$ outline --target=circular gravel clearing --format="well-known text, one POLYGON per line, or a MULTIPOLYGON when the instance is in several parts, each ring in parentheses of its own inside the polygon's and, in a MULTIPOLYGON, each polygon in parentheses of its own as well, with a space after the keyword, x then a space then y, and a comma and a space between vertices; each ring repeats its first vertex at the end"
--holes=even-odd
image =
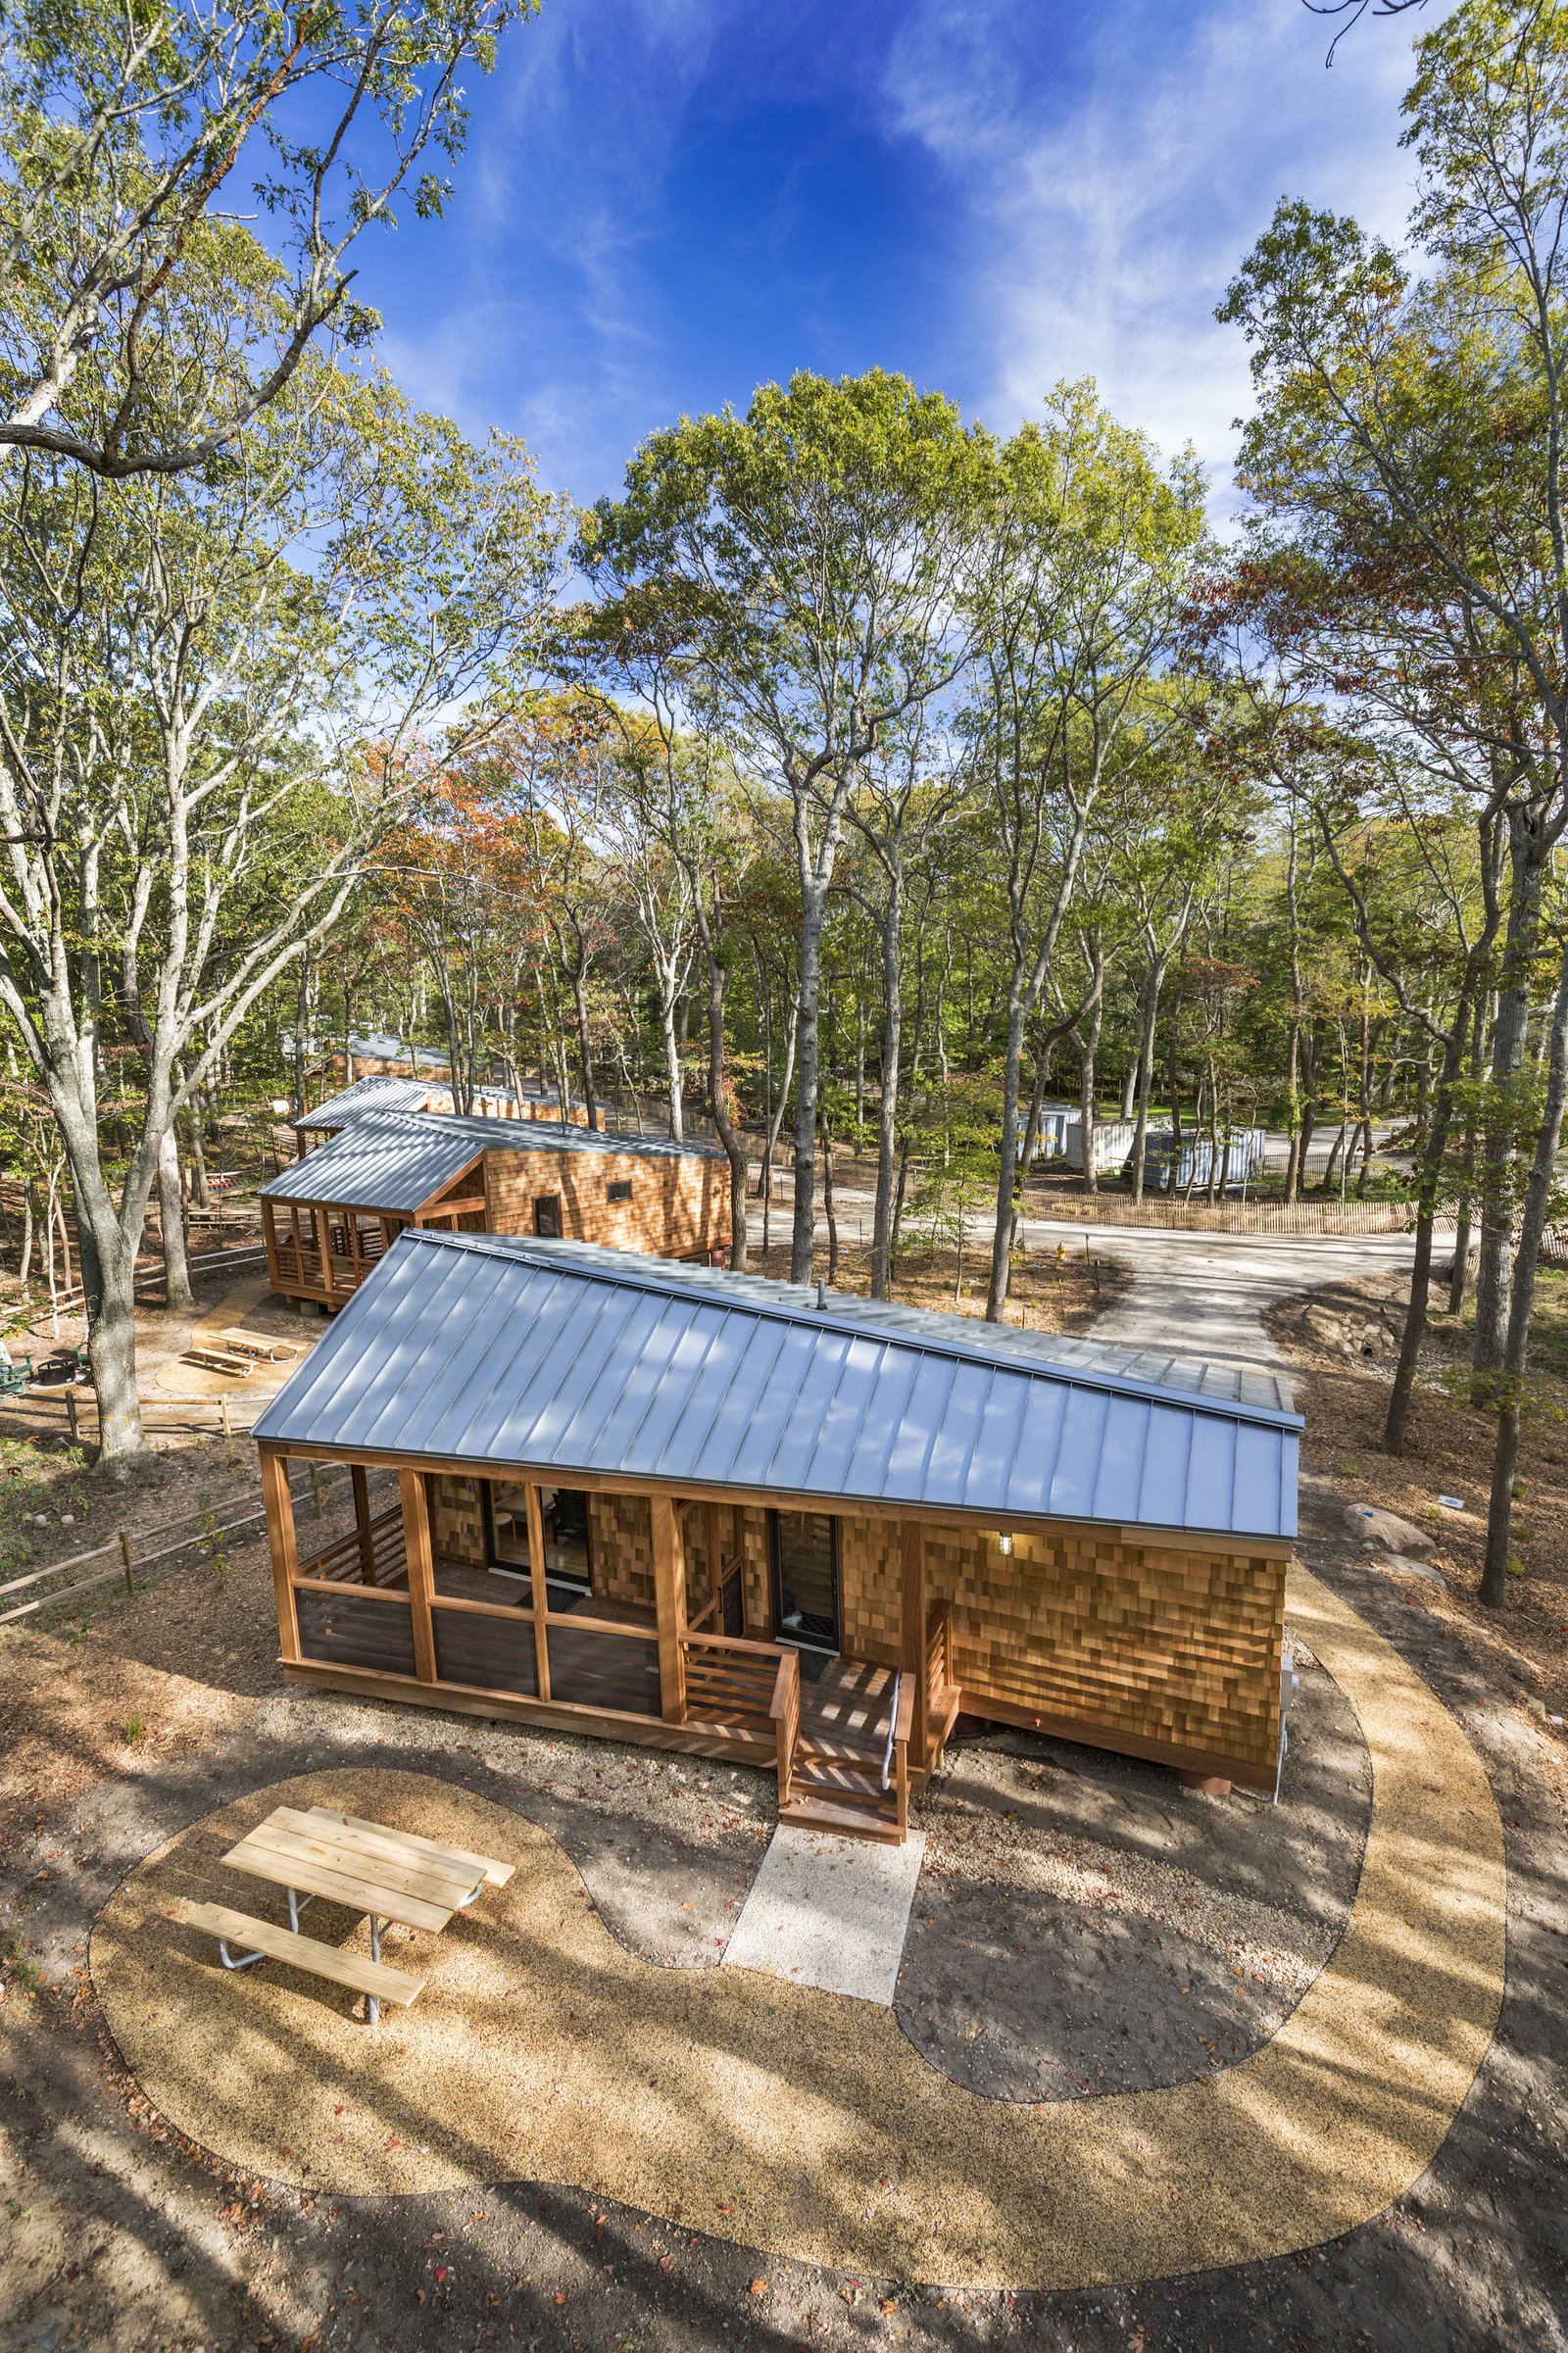
MULTIPOLYGON (((1233 2069, 1168 2088, 1036 2106, 988 2101, 934 2072, 881 2008, 736 1970, 667 1971, 628 1953, 603 1929, 577 1872, 549 1834, 479 1797, 411 1773, 331 1769, 257 1791, 186 1832, 149 1858, 105 1907, 91 1940, 92 1972, 120 2050, 164 2117, 244 2171, 343 2193, 430 2192, 497 2179, 547 2179, 671 2217, 722 2238, 813 2264, 956 2286, 1057 2288, 1152 2278, 1290 2252, 1360 2226, 1414 2183, 1440 2147, 1490 2042, 1503 1991, 1504 1886, 1500 1825, 1482 1768, 1456 1723, 1398 1653, 1316 1579, 1292 1569, 1291 1618, 1355 1707, 1374 1764, 1373 1807, 1356 1901, 1334 1954, 1270 2042, 1233 2069), (236 1979, 221 1972, 213 1941, 166 1919, 175 1893, 277 1915, 282 1896, 220 1869, 219 1856, 240 1832, 282 1803, 325 1802, 517 1862, 515 1878, 436 1937, 388 1936, 384 1956, 429 1976, 419 2001, 369 2031, 347 1994, 269 1963, 236 1979)), ((343 1937, 349 1918, 318 1903, 303 1925, 318 1936, 343 1937)))

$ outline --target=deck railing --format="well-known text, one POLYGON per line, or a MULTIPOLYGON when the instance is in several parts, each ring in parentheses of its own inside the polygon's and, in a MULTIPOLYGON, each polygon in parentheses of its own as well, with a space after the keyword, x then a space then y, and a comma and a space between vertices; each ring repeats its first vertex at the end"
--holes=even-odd
POLYGON ((737 1556, 723 1562, 719 1579, 709 1598, 692 1616, 689 1622, 689 1634, 712 1634, 738 1639, 744 1625, 743 1561, 737 1556))
POLYGON ((934 1713, 952 1682, 952 1607, 946 1600, 932 1603, 927 1626, 926 1684, 929 1706, 934 1713))
POLYGON ((782 1652, 777 1644, 729 1636, 689 1631, 683 1644, 688 1718, 736 1724, 765 1736, 772 1728, 771 1709, 782 1652))
MULTIPOLYGON (((274 1279, 325 1294, 354 1291, 373 1261, 368 1253, 359 1261, 344 1253, 332 1252, 324 1255, 318 1249, 303 1248, 296 1252, 291 1243, 278 1242, 273 1248, 274 1279)), ((385 1253, 378 1250, 372 1254, 376 1260, 385 1253)))
POLYGON ((909 1791, 908 1748, 913 1726, 916 1693, 912 1678, 904 1677, 898 1684, 892 1730, 893 1778, 898 1827, 901 1839, 907 1834, 909 1791))
POLYGON ((363 1534, 358 1528, 312 1555, 298 1560, 297 1577, 314 1582, 337 1582, 387 1587, 402 1583, 406 1575, 401 1509, 396 1505, 371 1519, 363 1534))
POLYGON ((796 1751, 800 1728, 800 1659, 798 1651, 791 1647, 782 1649, 778 1659, 774 1690, 768 1712, 775 1736, 779 1810, 784 1811, 790 1803, 796 1751))

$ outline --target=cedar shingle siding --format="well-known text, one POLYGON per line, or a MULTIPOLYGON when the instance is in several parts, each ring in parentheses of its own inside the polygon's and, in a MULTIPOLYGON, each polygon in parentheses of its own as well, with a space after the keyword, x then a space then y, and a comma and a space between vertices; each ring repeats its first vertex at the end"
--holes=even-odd
POLYGON ((706 1154, 643 1156, 632 1153, 565 1153, 490 1149, 485 1152, 485 1185, 490 1230, 500 1234, 532 1235, 535 1231, 534 1204, 539 1198, 557 1194, 560 1202, 563 1237, 651 1255, 678 1258, 704 1256, 728 1249, 730 1238, 729 1170, 727 1161, 706 1154))

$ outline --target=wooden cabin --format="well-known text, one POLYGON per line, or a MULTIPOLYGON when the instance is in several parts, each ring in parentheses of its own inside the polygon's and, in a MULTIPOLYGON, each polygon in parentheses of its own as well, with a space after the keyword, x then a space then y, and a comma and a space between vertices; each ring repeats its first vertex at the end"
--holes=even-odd
POLYGON ((330 1312, 340 1308, 406 1227, 575 1238, 658 1256, 710 1260, 727 1252, 730 1241, 730 1175, 727 1157, 710 1146, 609 1134, 554 1123, 378 1108, 348 1112, 328 1140, 262 1186, 260 1197, 270 1278, 276 1294, 330 1312))
POLYGON ((391 1076, 362 1077, 293 1122, 298 1159, 349 1127, 356 1119, 370 1111, 451 1112, 452 1099, 446 1087, 435 1082, 391 1076))
POLYGON ((284 1673, 291 1680, 737 1759, 775 1771, 785 1819, 896 1839, 960 1711, 1250 1786, 1273 1788, 1281 1752, 1284 1584, 1295 1522, 1299 1420, 1273 1380, 855 1299, 582 1246, 418 1227, 407 1230, 257 1423, 284 1673), (324 1543, 293 1515, 290 1463, 332 1465, 347 1518, 324 1543))

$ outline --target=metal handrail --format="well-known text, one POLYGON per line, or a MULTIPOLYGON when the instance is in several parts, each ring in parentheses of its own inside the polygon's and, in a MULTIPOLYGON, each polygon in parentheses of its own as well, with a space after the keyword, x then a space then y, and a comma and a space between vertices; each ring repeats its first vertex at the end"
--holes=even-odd
POLYGON ((891 1697, 889 1728, 884 1752, 881 1775, 881 1788, 885 1793, 890 1788, 892 1760, 895 1742, 902 1677, 902 1669, 896 1673, 891 1697))

